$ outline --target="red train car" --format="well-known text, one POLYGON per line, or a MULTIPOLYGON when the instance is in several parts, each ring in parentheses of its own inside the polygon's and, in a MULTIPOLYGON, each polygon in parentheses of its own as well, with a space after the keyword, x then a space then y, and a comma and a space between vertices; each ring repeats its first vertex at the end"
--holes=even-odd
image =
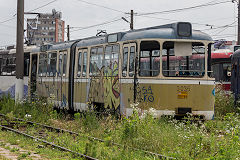
POLYGON ((221 85, 222 88, 226 91, 230 91, 231 87, 231 58, 233 54, 233 52, 229 49, 220 49, 211 53, 211 59, 212 63, 211 68, 213 72, 213 77, 215 78, 216 84, 217 85, 221 85))

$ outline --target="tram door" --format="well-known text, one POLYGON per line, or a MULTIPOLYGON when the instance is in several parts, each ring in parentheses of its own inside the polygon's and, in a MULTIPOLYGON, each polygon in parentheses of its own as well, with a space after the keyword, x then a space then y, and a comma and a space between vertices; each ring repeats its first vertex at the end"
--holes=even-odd
POLYGON ((37 65, 38 59, 38 55, 36 54, 32 54, 31 57, 30 61, 31 61, 30 73, 30 77, 29 92, 29 96, 30 94, 31 98, 34 98, 36 92, 36 88, 37 72, 37 67, 38 69, 37 65))
POLYGON ((132 104, 135 103, 135 102, 137 98, 137 94, 136 92, 137 90, 135 70, 136 56, 136 47, 137 47, 136 43, 129 43, 123 45, 122 64, 121 86, 121 105, 120 109, 122 114, 124 109, 132 104))
POLYGON ((68 94, 67 75, 67 51, 60 51, 59 53, 58 62, 58 66, 57 83, 57 103, 58 103, 57 105, 61 107, 66 107, 68 104, 68 94))
POLYGON ((86 101, 87 92, 86 94, 87 86, 87 79, 86 75, 87 67, 87 49, 79 49, 76 55, 75 67, 75 71, 74 88, 74 100, 76 109, 81 111, 86 109, 86 101))

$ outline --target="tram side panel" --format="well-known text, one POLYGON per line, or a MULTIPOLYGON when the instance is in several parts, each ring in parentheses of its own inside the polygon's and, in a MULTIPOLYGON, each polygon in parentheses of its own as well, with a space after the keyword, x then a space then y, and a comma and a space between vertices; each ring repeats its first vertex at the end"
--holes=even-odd
POLYGON ((87 95, 87 90, 89 87, 88 79, 86 78, 76 78, 74 81, 74 103, 75 111, 86 111, 87 109, 87 105, 88 99, 87 95))
MULTIPOLYGON (((128 97, 132 97, 132 95, 129 95, 129 86, 132 84, 125 83, 121 84, 122 88, 122 95, 124 98, 121 103, 128 104, 124 113, 128 116, 132 114, 133 108, 130 108, 131 104, 136 104, 135 107, 140 108, 141 112, 145 112, 151 108, 156 110, 155 116, 160 117, 158 116, 165 115, 184 115, 188 112, 194 115, 203 115, 207 119, 212 119, 214 112, 214 85, 198 84, 182 84, 178 82, 180 80, 175 80, 175 82, 172 82, 174 80, 169 80, 168 84, 162 80, 154 80, 147 79, 143 80, 139 80, 137 98, 135 103, 131 103, 131 99, 128 97), (150 83, 152 81, 156 82, 150 83), (176 84, 171 84, 171 83, 175 83, 176 84)), ((195 81, 195 83, 199 83, 199 81, 195 81)))

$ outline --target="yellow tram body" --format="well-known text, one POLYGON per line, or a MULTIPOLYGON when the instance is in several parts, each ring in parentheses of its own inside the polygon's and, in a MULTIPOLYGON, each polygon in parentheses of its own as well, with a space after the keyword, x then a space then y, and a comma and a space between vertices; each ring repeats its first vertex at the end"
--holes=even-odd
POLYGON ((209 67, 210 63, 209 59, 211 55, 211 47, 212 39, 207 35, 199 31, 191 31, 191 23, 179 22, 179 23, 131 31, 124 33, 119 33, 55 44, 42 46, 31 53, 31 65, 29 79, 29 95, 33 96, 35 93, 39 96, 46 97, 53 102, 55 106, 74 111, 84 111, 89 109, 89 103, 98 106, 100 111, 113 111, 127 116, 131 115, 133 111, 132 104, 137 105, 141 112, 145 112, 151 108, 155 109, 157 117, 164 115, 184 115, 187 113, 204 116, 205 119, 212 119, 214 115, 215 85, 214 79, 210 78, 208 74, 210 71, 209 67), (192 33, 188 35, 187 30, 179 31, 185 24, 188 31, 192 33), (32 72, 35 64, 37 68, 36 73, 32 72))

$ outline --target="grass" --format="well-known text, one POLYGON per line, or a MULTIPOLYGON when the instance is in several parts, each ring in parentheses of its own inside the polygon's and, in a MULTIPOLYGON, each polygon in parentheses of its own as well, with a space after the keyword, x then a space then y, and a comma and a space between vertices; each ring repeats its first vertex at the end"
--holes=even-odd
MULTIPOLYGON (((235 159, 239 158, 240 152, 240 119, 238 107, 234 106, 232 95, 226 95, 222 90, 216 89, 215 120, 200 122, 193 122, 190 117, 184 121, 178 121, 170 117, 164 117, 160 119, 155 119, 150 112, 143 117, 139 117, 137 111, 129 118, 124 117, 120 119, 112 117, 102 117, 97 115, 93 112, 88 112, 83 114, 77 113, 74 116, 74 120, 70 120, 62 114, 58 114, 52 110, 52 106, 43 101, 39 101, 36 103, 26 103, 15 105, 13 101, 5 96, 0 103, 0 112, 7 114, 10 120, 14 115, 21 118, 29 118, 33 121, 36 121, 79 132, 83 136, 75 137, 68 134, 58 134, 46 131, 46 140, 52 141, 56 144, 63 146, 75 151, 100 159, 156 159, 156 157, 144 154, 142 151, 135 151, 130 148, 131 147, 158 153, 169 157, 173 157, 177 159, 235 159), (98 142, 88 139, 86 135, 97 137, 105 140, 105 142, 98 142), (112 142, 123 144, 124 148, 114 146, 112 142), (31 115, 31 118, 25 116, 26 114, 31 115)), ((78 158, 73 155, 43 145, 27 138, 7 132, 0 131, 0 137, 7 141, 37 152, 44 157, 50 159, 58 158, 61 159, 71 159, 78 158)), ((26 130, 30 134, 34 134, 40 129, 36 127, 30 127, 26 130)))
MULTIPOLYGON (((20 135, 16 135, 15 133, 4 131, 0 131, 0 133, 1 139, 7 142, 13 141, 17 141, 17 145, 20 147, 25 149, 26 150, 33 151, 38 154, 39 154, 45 159, 71 159, 71 155, 67 153, 63 152, 59 150, 54 150, 50 147, 46 147, 40 143, 26 137, 20 135), (40 145, 44 146, 43 148, 41 147, 37 147, 40 145)), ((25 153, 19 154, 18 158, 20 159, 24 159, 29 156, 30 151, 29 153, 25 153)), ((14 149, 8 148, 8 150, 12 150, 14 149)))

